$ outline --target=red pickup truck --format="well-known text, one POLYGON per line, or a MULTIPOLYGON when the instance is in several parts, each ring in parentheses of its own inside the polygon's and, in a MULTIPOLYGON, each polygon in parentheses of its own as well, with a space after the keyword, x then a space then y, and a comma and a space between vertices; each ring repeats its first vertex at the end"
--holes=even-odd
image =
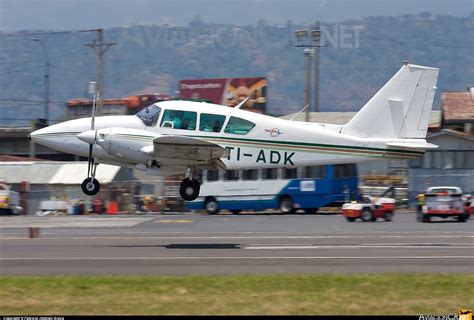
POLYGON ((430 222, 432 217, 439 217, 444 218, 453 217, 457 218, 459 222, 464 222, 469 219, 470 215, 472 212, 472 206, 470 196, 463 195, 461 188, 457 187, 448 186, 446 187, 431 187, 427 189, 426 193, 418 195, 418 201, 419 203, 417 213, 417 220, 421 222, 430 222))

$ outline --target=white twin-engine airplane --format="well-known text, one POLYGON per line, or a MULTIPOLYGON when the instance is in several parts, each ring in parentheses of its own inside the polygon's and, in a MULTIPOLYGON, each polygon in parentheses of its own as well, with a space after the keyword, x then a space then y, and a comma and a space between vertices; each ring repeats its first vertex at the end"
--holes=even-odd
POLYGON ((101 163, 140 169, 150 174, 162 176, 185 173, 187 177, 181 182, 180 193, 183 199, 190 201, 199 197, 200 183, 193 177, 197 169, 214 168, 222 170, 287 167, 360 162, 373 159, 410 159, 422 156, 425 150, 438 147, 425 141, 439 69, 409 64, 405 64, 367 104, 345 125, 324 124, 285 120, 241 110, 224 106, 199 102, 179 101, 157 102, 130 116, 107 116, 86 118, 68 121, 34 131, 30 136, 34 142, 63 152, 89 157, 88 177, 83 182, 82 189, 86 195, 95 195, 101 187, 95 176, 97 165, 101 163))

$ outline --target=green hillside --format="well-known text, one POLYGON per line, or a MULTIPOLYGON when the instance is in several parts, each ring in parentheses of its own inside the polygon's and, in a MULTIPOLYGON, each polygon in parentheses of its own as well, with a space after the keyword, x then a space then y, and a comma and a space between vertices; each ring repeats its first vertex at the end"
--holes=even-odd
MULTIPOLYGON (((304 104, 305 62, 302 49, 293 47, 294 31, 308 26, 295 25, 290 22, 283 26, 271 25, 262 20, 256 25, 243 26, 210 24, 197 19, 184 28, 164 25, 136 25, 105 30, 105 41, 118 43, 106 52, 105 91, 107 98, 117 98, 141 91, 175 94, 180 79, 217 77, 241 77, 266 76, 269 81, 269 111, 273 114, 285 114, 298 110, 304 104)), ((322 23, 325 36, 325 47, 321 49, 320 80, 320 111, 357 111, 400 67, 403 59, 414 63, 441 68, 435 107, 439 106, 440 91, 449 90, 465 90, 466 86, 474 84, 474 13, 466 13, 467 17, 432 16, 428 13, 395 17, 372 17, 333 24, 322 23)), ((26 124, 29 119, 42 116, 44 55, 41 47, 30 39, 38 36, 48 49, 51 65, 51 118, 58 119, 64 115, 66 99, 85 97, 86 82, 96 80, 97 61, 95 52, 84 45, 95 39, 95 32, 72 32, 33 36, 46 30, 20 31, 14 35, 0 34, 0 100, 2 111, 0 124, 26 124)))

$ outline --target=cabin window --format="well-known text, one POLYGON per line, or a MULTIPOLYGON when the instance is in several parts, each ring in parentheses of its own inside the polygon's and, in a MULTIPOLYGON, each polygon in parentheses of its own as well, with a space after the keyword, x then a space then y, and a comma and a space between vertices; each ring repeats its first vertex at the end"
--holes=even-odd
POLYGON ((252 122, 241 118, 235 117, 230 117, 230 119, 224 131, 225 133, 234 134, 245 135, 256 125, 252 122))
POLYGON ((176 110, 172 110, 168 109, 164 111, 160 126, 165 127, 176 129, 189 130, 195 130, 196 128, 197 117, 197 113, 188 111, 176 110))
POLYGON ((200 116, 200 122, 199 129, 200 131, 209 132, 220 132, 222 128, 226 118, 224 115, 202 113, 200 116))
POLYGON ((146 107, 137 113, 136 116, 147 126, 155 126, 158 120, 161 110, 162 109, 155 104, 149 105, 151 106, 146 107))

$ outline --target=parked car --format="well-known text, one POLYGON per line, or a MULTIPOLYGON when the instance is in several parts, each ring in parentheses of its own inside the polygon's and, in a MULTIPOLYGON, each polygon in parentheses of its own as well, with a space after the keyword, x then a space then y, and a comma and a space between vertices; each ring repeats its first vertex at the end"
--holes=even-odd
POLYGON ((11 191, 9 186, 4 183, 0 183, 0 215, 16 215, 22 213, 23 209, 19 204, 20 204, 19 194, 17 192, 11 191))

